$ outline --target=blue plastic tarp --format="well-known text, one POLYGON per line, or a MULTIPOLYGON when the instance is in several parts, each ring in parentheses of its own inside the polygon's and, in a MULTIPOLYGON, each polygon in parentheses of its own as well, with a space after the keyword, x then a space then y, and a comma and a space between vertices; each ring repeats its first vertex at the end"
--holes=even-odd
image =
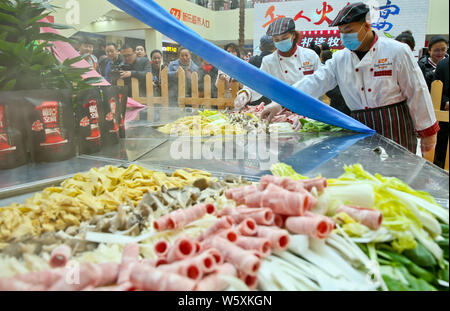
POLYGON ((254 90, 280 104, 286 108, 298 114, 312 119, 358 132, 374 134, 375 131, 346 115, 276 78, 271 76, 246 62, 205 40, 192 30, 183 24, 153 0, 108 0, 113 4, 139 20, 169 37, 190 50, 232 77, 254 90))

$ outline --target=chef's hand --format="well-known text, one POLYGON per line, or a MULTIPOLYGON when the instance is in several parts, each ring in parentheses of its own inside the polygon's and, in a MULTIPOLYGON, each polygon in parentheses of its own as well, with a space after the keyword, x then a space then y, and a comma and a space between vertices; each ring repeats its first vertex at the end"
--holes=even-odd
POLYGON ((236 97, 234 101, 234 106, 236 110, 241 110, 250 100, 249 96, 247 92, 243 91, 244 92, 240 92, 236 97))
POLYGON ((274 116, 278 114, 278 113, 282 111, 282 106, 276 103, 271 103, 270 105, 266 106, 264 110, 261 115, 261 119, 266 119, 267 117, 267 122, 270 123, 274 116))
POLYGON ((422 154, 424 154, 432 150, 435 148, 437 140, 437 134, 435 134, 435 135, 423 138, 421 138, 421 148, 422 154))
POLYGON ((131 76, 131 71, 120 71, 120 75, 121 79, 130 78, 131 76))

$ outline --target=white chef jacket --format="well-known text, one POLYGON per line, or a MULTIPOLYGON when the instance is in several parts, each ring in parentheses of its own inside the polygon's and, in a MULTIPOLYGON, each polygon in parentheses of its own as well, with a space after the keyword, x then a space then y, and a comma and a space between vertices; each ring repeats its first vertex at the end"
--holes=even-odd
POLYGON ((354 52, 347 49, 336 52, 330 60, 313 75, 309 76, 294 84, 296 88, 314 97, 318 98, 338 85, 347 105, 352 111, 375 108, 399 103, 406 100, 416 131, 422 131, 428 129, 435 125, 436 119, 431 97, 425 80, 418 64, 408 45, 386 38, 376 37, 376 41, 361 61, 354 52))
MULTIPOLYGON (((277 51, 263 58, 262 64, 260 69, 265 72, 291 85, 301 80, 308 75, 312 75, 319 68, 321 63, 319 57, 313 50, 304 48, 297 46, 297 48, 293 55, 287 57, 280 55, 277 51)), ((251 101, 255 101, 261 98, 262 95, 246 87, 243 88, 251 95, 251 101)))

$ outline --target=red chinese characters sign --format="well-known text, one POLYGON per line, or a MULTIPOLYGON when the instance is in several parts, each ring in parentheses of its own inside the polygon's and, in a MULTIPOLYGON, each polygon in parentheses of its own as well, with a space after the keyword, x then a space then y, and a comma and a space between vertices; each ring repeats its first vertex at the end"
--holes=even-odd
POLYGON ((308 29, 317 29, 317 30, 300 32, 301 38, 299 45, 303 47, 307 47, 312 43, 318 44, 327 43, 331 49, 336 50, 343 49, 338 30, 318 30, 329 26, 331 24, 335 14, 337 13, 334 7, 328 1, 324 1, 319 5, 318 3, 316 8, 312 11, 306 11, 300 7, 294 12, 293 16, 286 16, 281 14, 277 14, 275 5, 271 5, 265 12, 265 23, 262 24, 262 28, 267 29, 269 25, 279 18, 286 17, 292 17, 296 23, 300 23, 310 25, 304 28, 308 29))
MULTIPOLYGON (((304 10, 299 10, 293 17, 294 21, 297 21, 301 19, 309 23, 313 23, 315 25, 319 26, 326 22, 329 26, 332 22, 329 16, 334 10, 333 6, 326 1, 324 1, 321 6, 315 10, 315 16, 308 16, 304 10)), ((264 24, 262 26, 264 29, 276 20, 283 17, 287 17, 284 15, 278 15, 275 11, 276 9, 274 5, 271 5, 266 12, 265 17, 268 21, 264 24)))
POLYGON ((171 14, 177 18, 177 19, 186 23, 189 23, 205 27, 206 28, 210 28, 211 24, 209 20, 190 14, 186 12, 182 12, 180 9, 173 8, 170 10, 170 14, 171 14))

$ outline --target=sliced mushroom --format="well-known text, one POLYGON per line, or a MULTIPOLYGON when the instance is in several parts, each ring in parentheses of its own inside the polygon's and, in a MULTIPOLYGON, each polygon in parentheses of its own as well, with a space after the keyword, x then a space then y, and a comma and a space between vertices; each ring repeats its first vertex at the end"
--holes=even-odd
POLYGON ((202 191, 208 188, 209 186, 209 184, 206 178, 201 178, 194 181, 193 186, 200 189, 202 191))

